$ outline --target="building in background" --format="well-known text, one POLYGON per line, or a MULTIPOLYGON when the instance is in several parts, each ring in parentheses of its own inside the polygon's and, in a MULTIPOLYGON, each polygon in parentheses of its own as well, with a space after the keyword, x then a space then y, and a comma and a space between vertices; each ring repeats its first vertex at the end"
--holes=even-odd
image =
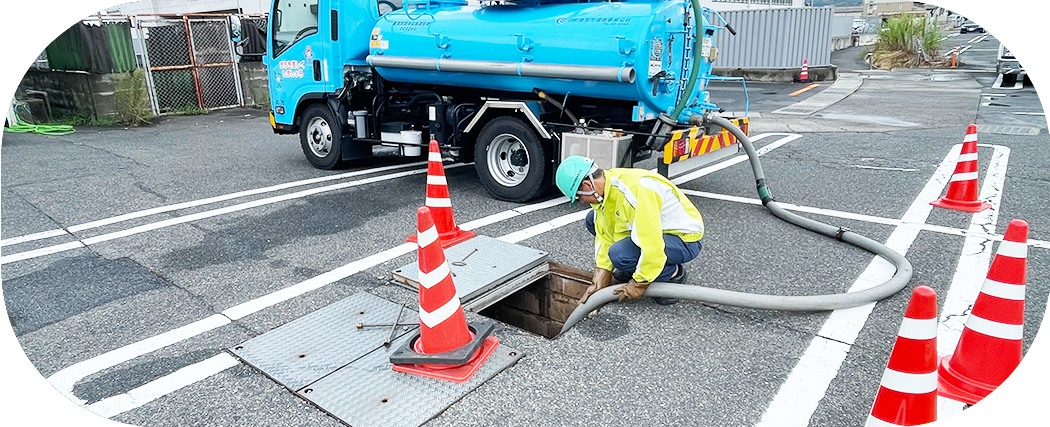
POLYGON ((885 18, 901 16, 905 15, 920 16, 926 15, 928 8, 926 4, 922 2, 891 0, 864 0, 864 11, 865 15, 878 16, 885 18))
POLYGON ((110 7, 100 13, 105 14, 133 15, 156 14, 218 13, 242 13, 253 14, 266 13, 270 5, 270 0, 141 0, 110 7))
POLYGON ((800 8, 806 6, 806 0, 700 0, 700 6, 707 7, 719 11, 729 11, 759 9, 786 8, 800 8))

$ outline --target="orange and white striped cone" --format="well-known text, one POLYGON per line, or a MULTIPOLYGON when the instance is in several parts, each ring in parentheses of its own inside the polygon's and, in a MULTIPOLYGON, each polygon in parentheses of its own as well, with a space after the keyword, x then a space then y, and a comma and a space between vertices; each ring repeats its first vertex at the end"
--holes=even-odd
POLYGON ((801 70, 800 75, 797 81, 803 83, 809 83, 812 81, 809 79, 808 66, 808 59, 804 59, 801 70))
POLYGON ((1023 323, 1025 294, 1028 224, 1024 220, 1016 219, 1010 222, 1003 240, 1000 244, 981 290, 968 317, 954 353, 940 359, 938 393, 945 397, 972 405, 984 398, 996 388, 1017 368, 1022 358, 1023 323))
POLYGON ((871 411, 865 427, 898 426, 911 426, 937 421, 937 354, 936 345, 937 323, 937 304, 935 291, 927 286, 919 286, 914 289, 903 319, 892 351, 871 411))
MULTIPOLYGON (((437 141, 432 139, 429 144, 429 152, 426 197, 424 205, 430 208, 439 234, 441 247, 445 248, 476 236, 474 232, 460 229, 454 220, 453 211, 440 151, 437 141)), ((416 234, 406 237, 406 242, 416 242, 416 234)))
POLYGON ((974 213, 987 209, 992 205, 978 201, 978 165, 977 142, 977 128, 976 124, 969 124, 967 131, 954 173, 950 180, 947 194, 931 203, 931 205, 948 209, 974 213))
POLYGON ((439 234, 433 220, 430 208, 424 206, 417 210, 419 289, 419 309, 420 328, 419 335, 407 341, 405 345, 390 356, 392 370, 458 382, 465 382, 475 373, 499 344, 499 340, 490 334, 493 328, 492 322, 467 323, 444 253, 439 241, 439 234))

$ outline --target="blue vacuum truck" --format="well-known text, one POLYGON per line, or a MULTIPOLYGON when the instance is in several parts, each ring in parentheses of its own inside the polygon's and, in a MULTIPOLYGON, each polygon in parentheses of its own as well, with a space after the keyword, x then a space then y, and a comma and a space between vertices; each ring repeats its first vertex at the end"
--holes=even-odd
MULTIPOLYGON (((698 0, 642 0, 604 1, 528 0, 478 3, 454 0, 274 0, 268 17, 265 62, 267 67, 273 132, 298 135, 305 157, 316 168, 331 169, 346 161, 383 155, 422 156, 430 139, 438 142, 444 156, 463 162, 474 162, 478 176, 494 198, 520 203, 540 196, 553 182, 553 172, 561 159, 573 154, 592 156, 602 168, 630 166, 674 146, 678 152, 662 154, 672 162, 660 162, 661 172, 673 173, 678 161, 693 157, 692 169, 738 150, 695 150, 705 136, 727 136, 713 145, 729 146, 734 136, 702 119, 705 112, 718 111, 705 88, 711 79, 734 79, 710 75, 711 63, 718 54, 711 41, 717 29, 730 28, 718 13, 699 6, 698 0)), ((242 42, 237 19, 232 19, 234 41, 242 42)))

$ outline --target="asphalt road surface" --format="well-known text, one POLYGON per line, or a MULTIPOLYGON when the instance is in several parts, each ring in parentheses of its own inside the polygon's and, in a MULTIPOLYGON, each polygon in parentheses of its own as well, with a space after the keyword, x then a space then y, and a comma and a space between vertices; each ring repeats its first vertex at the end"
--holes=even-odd
MULTIPOLYGON (((390 271, 415 260, 414 252, 399 250, 415 228, 415 209, 424 202, 425 167, 416 160, 387 159, 333 171, 315 170, 305 161, 296 138, 273 135, 263 111, 229 110, 202 116, 167 117, 148 128, 82 128, 68 137, 4 134, 2 165, 2 280, 8 318, 21 346, 42 376, 76 402, 113 420, 140 425, 342 425, 337 420, 228 354, 229 348, 363 291, 412 308, 415 295, 390 281, 390 271)), ((908 289, 921 284, 935 288, 945 320, 941 349, 951 353, 952 320, 966 313, 1008 222, 1020 217, 1030 224, 1024 350, 1032 344, 1045 312, 1050 276, 1047 127, 1034 87, 994 88, 994 39, 975 42, 958 69, 881 71, 841 67, 842 78, 860 78, 860 87, 844 99, 803 117, 771 112, 830 88, 830 82, 799 96, 790 96, 800 84, 751 83, 752 137, 769 151, 761 158, 774 197, 806 216, 844 227, 905 252, 915 271, 908 289), (929 207, 943 193, 968 124, 979 124, 981 198, 994 206, 978 215, 929 207)), ((430 426, 491 425, 862 425, 868 414, 910 294, 906 291, 860 309, 813 313, 771 312, 692 302, 662 307, 647 301, 608 305, 555 340, 497 322, 496 336, 525 356, 426 424, 430 426)), ((681 184, 703 214, 707 227, 701 257, 688 264, 692 284, 748 292, 795 295, 839 293, 891 274, 871 254, 779 221, 758 204, 750 169, 745 161, 681 184)), ((445 164, 458 224, 481 224, 474 231, 549 252, 551 260, 590 271, 592 240, 578 220, 582 208, 559 203, 553 191, 529 205, 496 201, 486 194, 472 167, 445 164)), ((731 111, 743 110, 738 87, 712 86, 713 100, 731 111)))

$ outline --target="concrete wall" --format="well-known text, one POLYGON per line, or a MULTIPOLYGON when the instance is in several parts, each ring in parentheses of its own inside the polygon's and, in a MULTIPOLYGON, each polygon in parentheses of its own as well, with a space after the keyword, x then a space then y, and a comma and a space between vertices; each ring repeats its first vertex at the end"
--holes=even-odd
POLYGON ((244 104, 245 106, 264 109, 268 110, 270 108, 269 101, 267 73, 266 67, 261 61, 249 62, 238 62, 238 68, 240 75, 244 104))
POLYGON ((94 74, 76 71, 37 70, 31 69, 23 76, 20 88, 47 92, 53 115, 72 115, 90 118, 116 117, 116 105, 114 94, 117 79, 121 78, 124 74, 94 74))
POLYGON ((854 34, 856 35, 834 37, 832 40, 832 47, 833 51, 841 50, 849 47, 870 45, 874 43, 876 36, 875 34, 854 34))

